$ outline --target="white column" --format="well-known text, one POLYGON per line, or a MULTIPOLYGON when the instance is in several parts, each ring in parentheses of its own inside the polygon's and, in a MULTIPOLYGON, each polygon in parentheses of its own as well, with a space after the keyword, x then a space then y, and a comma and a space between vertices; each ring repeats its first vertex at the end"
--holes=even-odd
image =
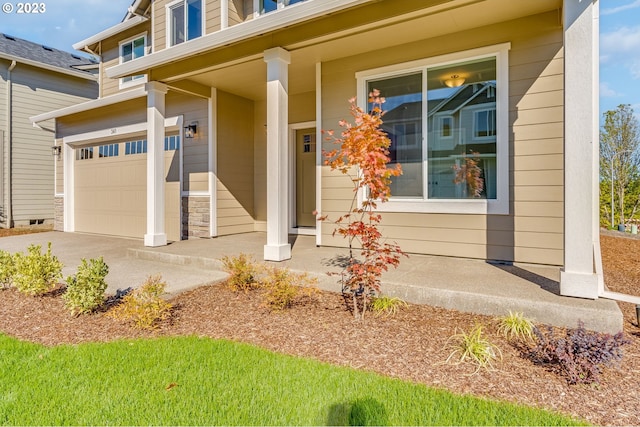
POLYGON ((595 256, 599 256, 599 225, 598 216, 599 190, 598 186, 599 158, 598 100, 599 92, 599 37, 598 33, 599 5, 598 0, 564 0, 564 52, 565 58, 564 81, 565 92, 564 101, 565 106, 564 149, 565 160, 564 167, 565 188, 564 231, 564 267, 561 273, 560 284, 561 295, 597 299, 599 294, 599 279, 595 264, 595 256))
POLYGON ((164 183, 165 179, 164 160, 164 146, 165 130, 164 126, 165 112, 165 96, 167 92, 167 86, 158 82, 150 82, 145 85, 147 93, 147 141, 148 145, 147 158, 147 232, 144 237, 144 245, 153 247, 167 245, 167 239, 165 231, 165 210, 164 183))
POLYGON ((63 177, 64 197, 63 202, 64 206, 63 219, 63 230, 66 232, 75 232, 75 166, 75 149, 64 142, 62 143, 63 167, 63 177))
POLYGON ((291 247, 288 241, 288 206, 289 202, 288 185, 288 67, 290 61, 290 53, 281 48, 275 48, 264 51, 264 59, 267 64, 267 243, 264 247, 264 260, 281 261, 291 258, 291 247))

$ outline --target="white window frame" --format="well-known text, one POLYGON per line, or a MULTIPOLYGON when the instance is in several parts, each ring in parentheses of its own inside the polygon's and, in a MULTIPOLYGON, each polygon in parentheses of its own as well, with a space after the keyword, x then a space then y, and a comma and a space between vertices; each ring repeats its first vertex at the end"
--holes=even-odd
POLYGON ((198 39, 206 34, 206 0, 201 0, 201 35, 193 39, 187 40, 181 43, 175 44, 171 44, 171 23, 170 16, 171 10, 177 5, 181 3, 184 5, 185 15, 185 39, 188 28, 188 20, 186 4, 186 0, 175 0, 165 5, 166 34, 166 47, 169 48, 181 45, 188 42, 192 40, 198 39))
MULTIPOLYGON (((119 63, 123 65, 123 46, 127 44, 132 43, 136 40, 143 38, 144 44, 144 53, 143 57, 148 55, 148 43, 147 32, 143 32, 125 40, 119 42, 119 63)), ((147 75, 146 74, 140 75, 131 76, 131 80, 125 81, 125 78, 119 78, 119 88, 122 89, 131 87, 143 84, 147 82, 147 75)), ((130 61, 132 61, 139 58, 134 58, 130 61)))
POLYGON ((437 137, 442 140, 453 140, 455 131, 454 133, 455 123, 454 116, 449 113, 436 113, 434 116, 434 121, 435 127, 434 131, 437 133, 437 137), (446 136, 442 134, 443 130, 444 130, 443 123, 447 118, 450 122, 450 135, 446 136))
POLYGON ((495 135, 477 136, 478 125, 478 114, 482 112, 488 112, 495 111, 496 117, 496 128, 495 128, 496 136, 498 132, 497 121, 497 111, 494 109, 487 108, 483 105, 481 106, 471 106, 466 108, 472 112, 473 118, 472 139, 475 141, 481 141, 492 140, 495 136, 495 135))
POLYGON ((362 71, 356 73, 358 105, 366 111, 368 96, 367 81, 394 77, 422 71, 423 79, 423 133, 423 183, 425 191, 423 197, 394 199, 393 195, 387 203, 378 203, 377 210, 383 212, 442 213, 473 214, 497 214, 506 215, 510 213, 509 196, 509 98, 508 54, 510 49, 510 43, 504 43, 429 58, 362 71), (428 150, 427 69, 467 61, 492 57, 496 58, 496 82, 498 95, 496 101, 496 160, 497 164, 496 177, 496 199, 428 199, 428 150))

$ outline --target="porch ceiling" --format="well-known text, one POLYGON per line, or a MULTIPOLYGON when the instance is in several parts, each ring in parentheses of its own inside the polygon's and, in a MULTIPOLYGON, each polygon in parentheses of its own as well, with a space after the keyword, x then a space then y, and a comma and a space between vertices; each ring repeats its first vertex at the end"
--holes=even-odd
MULTIPOLYGON (((289 94, 315 91, 315 64, 347 57, 401 44, 427 39, 550 11, 558 10, 558 26, 562 25, 562 0, 515 1, 511 0, 455 0, 434 2, 434 7, 426 10, 422 9, 355 27, 311 38, 297 37, 298 27, 283 30, 278 36, 262 36, 255 40, 256 52, 247 51, 245 46, 238 48, 245 55, 204 68, 203 61, 193 60, 194 69, 200 70, 171 76, 165 69, 153 76, 168 82, 186 79, 255 100, 266 99, 266 65, 262 58, 263 48, 279 45, 291 52, 291 64, 289 68, 289 94), (278 44, 278 40, 290 41, 278 44), (410 21, 413 25, 405 25, 410 21)), ((380 1, 369 7, 383 7, 380 1)))

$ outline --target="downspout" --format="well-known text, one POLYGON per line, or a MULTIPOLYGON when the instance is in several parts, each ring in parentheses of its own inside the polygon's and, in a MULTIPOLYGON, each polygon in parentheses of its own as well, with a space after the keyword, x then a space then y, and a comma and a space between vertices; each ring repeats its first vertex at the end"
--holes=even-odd
POLYGON ((7 133, 6 132, 7 142, 3 148, 6 148, 6 156, 3 160, 5 165, 5 170, 7 178, 5 185, 5 197, 6 201, 5 228, 11 228, 12 226, 12 176, 12 83, 11 72, 16 67, 17 63, 14 59, 8 68, 7 75, 7 96, 6 100, 7 104, 6 109, 7 133))

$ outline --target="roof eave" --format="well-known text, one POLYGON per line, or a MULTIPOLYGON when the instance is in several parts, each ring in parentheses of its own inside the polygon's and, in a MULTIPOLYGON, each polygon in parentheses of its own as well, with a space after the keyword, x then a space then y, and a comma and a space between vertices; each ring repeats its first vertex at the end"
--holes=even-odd
POLYGON ((6 59, 10 61, 14 61, 35 67, 44 69, 50 71, 72 76, 75 77, 92 81, 98 81, 98 76, 87 72, 78 70, 62 68, 36 61, 17 56, 12 55, 4 53, 0 53, 0 58, 6 59))
POLYGON ((76 50, 82 50, 87 47, 93 46, 101 41, 118 34, 121 32, 133 27, 148 20, 148 18, 137 15, 116 25, 106 29, 88 38, 75 43, 72 47, 76 50))

